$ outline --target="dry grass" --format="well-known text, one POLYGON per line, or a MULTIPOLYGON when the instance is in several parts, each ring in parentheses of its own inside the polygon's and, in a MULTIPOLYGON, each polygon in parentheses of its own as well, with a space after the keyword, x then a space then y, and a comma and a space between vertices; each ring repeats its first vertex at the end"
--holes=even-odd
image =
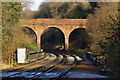
POLYGON ((6 69, 14 67, 13 66, 13 65, 1 64, 1 69, 6 69))

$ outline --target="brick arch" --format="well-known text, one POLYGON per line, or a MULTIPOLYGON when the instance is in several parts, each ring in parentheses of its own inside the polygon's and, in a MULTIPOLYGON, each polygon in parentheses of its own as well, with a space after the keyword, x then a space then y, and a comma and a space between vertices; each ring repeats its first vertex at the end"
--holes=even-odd
POLYGON ((24 25, 22 26, 30 29, 35 33, 36 37, 37 35, 37 34, 36 30, 32 27, 27 25, 24 25))
POLYGON ((57 29, 64 34, 62 35, 65 35, 65 32, 60 28, 56 26, 49 26, 43 30, 42 33, 42 34, 48 29, 52 28, 57 29))
POLYGON ((65 40, 65 35, 63 31, 61 30, 63 29, 61 29, 56 26, 50 26, 46 28, 44 28, 44 29, 41 33, 40 38, 40 42, 42 40, 42 36, 47 29, 49 29, 53 28, 59 30, 62 34, 64 38, 64 49, 66 49, 65 40))
POLYGON ((69 38, 71 34, 73 31, 74 31, 78 29, 87 29, 85 28, 79 28, 81 27, 72 29, 71 30, 69 33, 69 38))
POLYGON ((71 33, 72 35, 72 32, 78 29, 86 29, 83 27, 76 27, 72 29, 69 31, 69 35, 68 38, 69 40, 71 33))
POLYGON ((72 34, 75 30, 84 29, 86 33, 86 28, 76 28, 72 30, 69 35, 69 42, 68 40, 70 46, 70 38, 72 35, 72 34))
POLYGON ((52 27, 59 29, 61 32, 62 30, 63 35, 64 33, 65 41, 65 49, 67 50, 69 48, 68 39, 69 34, 68 36, 69 32, 68 34, 69 30, 65 28, 61 25, 49 26, 50 25, 45 26, 47 25, 41 25, 37 26, 37 24, 35 29, 37 33, 37 44, 41 49, 40 43, 41 45, 41 42, 40 37, 45 30, 52 27))
POLYGON ((65 39, 66 51, 69 47, 69 36, 72 31, 77 28, 87 28, 86 23, 87 25, 87 19, 20 19, 20 23, 23 25, 28 25, 29 28, 33 29, 37 36, 37 44, 39 48, 41 48, 40 45, 41 44, 40 41, 40 37, 45 29, 49 28, 54 26, 55 27, 59 29, 64 33, 65 39))

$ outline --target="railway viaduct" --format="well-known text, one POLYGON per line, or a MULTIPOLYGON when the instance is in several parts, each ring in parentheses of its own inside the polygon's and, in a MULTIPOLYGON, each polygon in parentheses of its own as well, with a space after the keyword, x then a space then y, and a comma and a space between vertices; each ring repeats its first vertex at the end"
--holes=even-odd
POLYGON ((69 47, 69 36, 72 31, 78 28, 87 28, 86 23, 87 25, 87 19, 20 19, 20 22, 23 27, 27 27, 33 30, 35 33, 37 37, 37 44, 40 49, 41 47, 41 36, 44 32, 45 30, 50 28, 53 27, 51 28, 56 28, 63 32, 65 39, 65 49, 67 50, 69 47))

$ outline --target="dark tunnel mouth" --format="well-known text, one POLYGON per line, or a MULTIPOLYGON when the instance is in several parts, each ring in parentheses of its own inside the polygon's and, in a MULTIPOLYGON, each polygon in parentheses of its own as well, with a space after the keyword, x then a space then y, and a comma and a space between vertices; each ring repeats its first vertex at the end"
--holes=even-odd
POLYGON ((59 28, 56 28, 56 27, 50 27, 44 30, 41 36, 40 40, 41 39, 41 44, 40 45, 41 45, 41 49, 43 49, 44 51, 64 51, 65 50, 65 36, 64 36, 64 33, 62 32, 62 30, 60 30, 59 28), (58 40, 56 35, 58 35, 60 40, 58 40), (52 31, 53 33, 48 33, 52 31), (49 46, 52 46, 49 48, 49 46), (49 37, 48 35, 50 35, 49 37), (58 33, 55 33, 58 32, 58 33), (48 37, 47 36, 48 36, 48 37), (46 38, 46 39, 45 39, 46 38))
POLYGON ((88 36, 85 28, 78 28, 74 29, 70 34, 69 37, 69 48, 78 49, 86 49, 87 47, 87 40, 86 40, 88 36), (82 36, 82 34, 83 34, 83 35, 82 36), (86 37, 85 38, 85 36, 86 36, 86 37))

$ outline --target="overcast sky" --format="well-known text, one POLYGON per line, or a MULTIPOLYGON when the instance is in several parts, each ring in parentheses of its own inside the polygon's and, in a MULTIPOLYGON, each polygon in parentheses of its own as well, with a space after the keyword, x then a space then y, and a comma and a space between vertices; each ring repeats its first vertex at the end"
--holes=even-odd
POLYGON ((34 0, 34 3, 32 4, 30 9, 33 10, 38 10, 39 6, 41 3, 42 2, 44 1, 42 0, 34 0))
POLYGON ((34 11, 38 10, 38 9, 40 5, 44 0, 34 0, 33 3, 29 3, 26 7, 23 8, 23 10, 30 10, 34 11))

